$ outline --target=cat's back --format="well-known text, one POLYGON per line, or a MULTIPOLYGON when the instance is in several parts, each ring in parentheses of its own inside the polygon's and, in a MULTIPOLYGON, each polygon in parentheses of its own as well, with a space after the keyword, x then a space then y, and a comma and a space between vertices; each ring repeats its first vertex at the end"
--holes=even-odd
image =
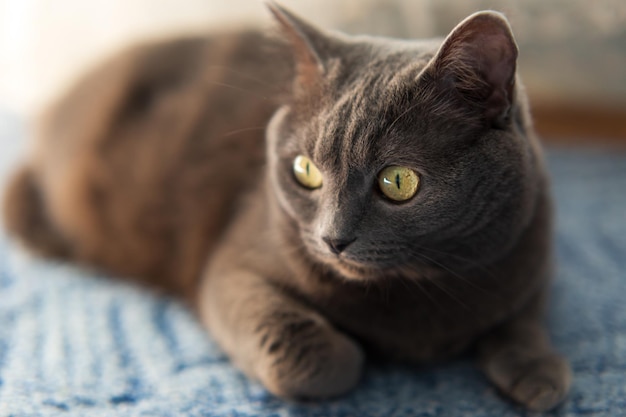
MULTIPOLYGON (((159 42, 131 48, 94 68, 45 114, 37 130, 35 150, 22 175, 30 177, 31 187, 39 193, 36 202, 66 248, 63 252, 73 259, 123 275, 141 277, 177 292, 184 292, 195 277, 207 253, 232 215, 236 202, 258 178, 264 159, 264 129, 270 116, 290 87, 291 60, 283 45, 269 37, 250 31, 159 42)), ((13 223, 9 213, 6 222, 13 223)), ((28 236, 22 236, 28 245, 28 236)))

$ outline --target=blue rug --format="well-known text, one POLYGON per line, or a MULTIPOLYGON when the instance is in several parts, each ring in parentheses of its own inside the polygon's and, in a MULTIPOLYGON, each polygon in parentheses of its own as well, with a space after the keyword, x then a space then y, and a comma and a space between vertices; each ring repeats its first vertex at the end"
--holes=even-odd
MULTIPOLYGON (((273 398, 258 384, 250 381, 234 368, 189 313, 175 302, 71 267, 32 259, 0 234, 0 416, 117 416, 243 416, 361 417, 390 416, 507 417, 533 415, 502 399, 471 362, 462 360, 434 368, 410 369, 395 366, 369 365, 361 385, 345 399, 313 404, 289 404, 273 398)), ((550 416, 626 416, 626 205, 626 154, 596 150, 554 150, 548 153, 558 207, 557 247, 559 270, 553 287, 552 302, 548 319, 555 344, 571 361, 575 376, 570 398, 550 416)), ((25 136, 18 123, 6 116, 0 116, 0 179, 14 161, 25 136)))

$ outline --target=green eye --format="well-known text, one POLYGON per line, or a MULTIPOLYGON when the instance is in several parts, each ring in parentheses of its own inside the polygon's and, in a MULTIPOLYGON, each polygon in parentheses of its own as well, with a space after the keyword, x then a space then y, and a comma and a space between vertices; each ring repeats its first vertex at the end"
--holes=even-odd
POLYGON ((293 170, 294 174, 298 182, 305 187, 312 189, 320 188, 322 184, 322 174, 309 158, 303 156, 299 156, 294 159, 293 170))
POLYGON ((380 190, 390 199, 396 201, 405 201, 416 195, 420 182, 418 175, 410 168, 398 166, 389 166, 381 171, 378 177, 378 182, 380 190))

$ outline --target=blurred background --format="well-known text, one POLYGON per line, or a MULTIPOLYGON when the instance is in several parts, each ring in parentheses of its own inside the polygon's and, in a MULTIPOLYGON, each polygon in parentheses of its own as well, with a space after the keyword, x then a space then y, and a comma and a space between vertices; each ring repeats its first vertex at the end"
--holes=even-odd
MULTIPOLYGON (((353 33, 364 33, 398 37, 427 37, 444 35, 465 16, 477 10, 492 9, 504 12, 510 19, 520 47, 520 69, 530 94, 538 130, 547 140, 572 142, 589 141, 591 137, 595 143, 626 144, 626 0, 524 0, 281 0, 283 4, 321 26, 353 33)), ((233 25, 267 25, 271 20, 261 0, 0 0, 0 109, 27 120, 35 116, 88 66, 128 44, 147 39, 162 38, 188 33, 206 32, 233 25)))

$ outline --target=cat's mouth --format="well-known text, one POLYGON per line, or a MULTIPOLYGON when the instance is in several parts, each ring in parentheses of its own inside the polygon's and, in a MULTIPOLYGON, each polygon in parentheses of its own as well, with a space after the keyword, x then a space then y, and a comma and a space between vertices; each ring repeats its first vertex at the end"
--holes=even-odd
POLYGON ((371 281, 386 278, 390 276, 401 274, 404 264, 397 254, 390 251, 377 250, 375 255, 371 249, 364 254, 351 248, 340 253, 334 253, 328 250, 313 239, 303 239, 306 250, 311 257, 342 278, 349 280, 371 281))
POLYGON ((377 265, 372 263, 349 258, 343 254, 335 254, 329 253, 319 250, 319 248, 309 246, 306 251, 310 257, 314 260, 313 262, 322 264, 330 271, 348 280, 370 280, 380 276, 383 270, 377 265))
POLYGON ((332 266, 340 275, 347 279, 354 280, 372 280, 381 276, 383 272, 382 269, 375 266, 362 264, 347 260, 347 259, 338 258, 333 262, 332 266))
POLYGON ((374 280, 383 278, 393 274, 398 265, 393 265, 388 262, 375 262, 371 260, 362 260, 340 254, 338 255, 324 256, 323 262, 342 277, 348 280, 374 280))

